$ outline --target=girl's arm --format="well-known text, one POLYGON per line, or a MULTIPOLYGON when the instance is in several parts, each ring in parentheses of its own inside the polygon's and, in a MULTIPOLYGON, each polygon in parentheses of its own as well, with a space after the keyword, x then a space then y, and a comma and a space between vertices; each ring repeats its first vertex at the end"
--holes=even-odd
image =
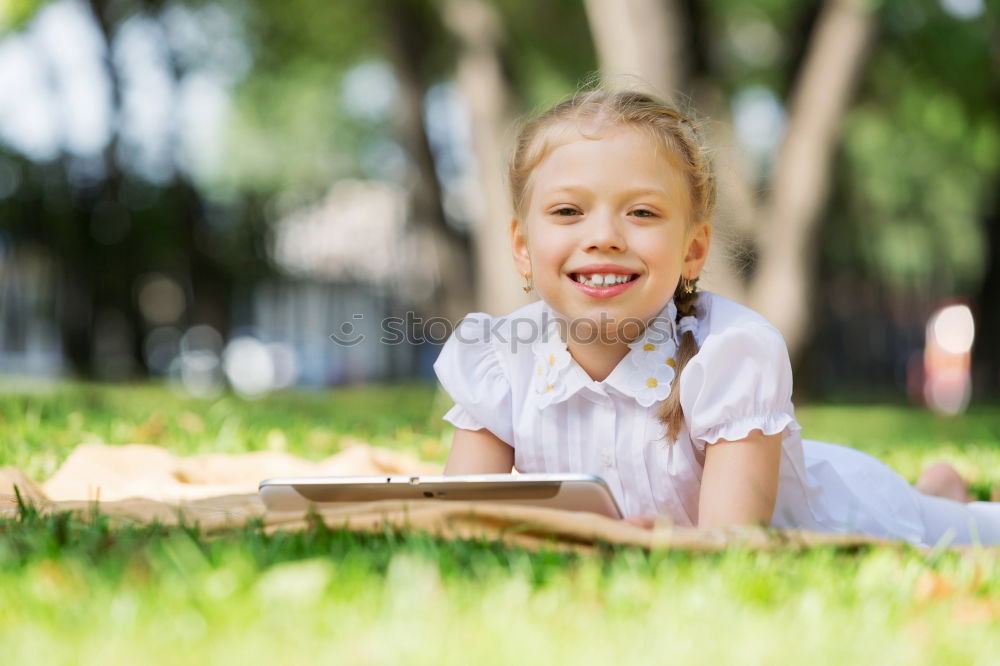
POLYGON ((460 474, 511 473, 514 461, 514 449, 487 429, 471 430, 456 428, 452 446, 444 471, 445 475, 460 474))
POLYGON ((780 467, 781 433, 767 436, 759 429, 751 432, 746 438, 736 441, 721 440, 707 446, 699 502, 699 527, 719 527, 750 524, 769 524, 775 507, 780 467))

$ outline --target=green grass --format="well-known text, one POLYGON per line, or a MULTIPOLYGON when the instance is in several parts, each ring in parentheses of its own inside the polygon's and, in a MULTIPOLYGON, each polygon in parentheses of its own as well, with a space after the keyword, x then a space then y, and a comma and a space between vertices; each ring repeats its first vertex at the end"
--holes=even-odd
MULTIPOLYGON (((858 663, 991 664, 1000 658, 1000 560, 995 552, 925 554, 906 548, 757 553, 736 549, 718 555, 603 548, 596 554, 530 553, 485 542, 445 542, 423 535, 392 532, 364 536, 317 525, 303 532, 266 535, 257 523, 207 539, 195 526, 110 526, 104 516, 41 516, 28 508, 15 520, 0 521, 0 651, 6 664, 47 664, 338 663, 607 663, 664 661, 700 663, 858 663)), ((0 396, 0 465, 18 465, 42 481, 80 441, 128 442, 152 441, 179 453, 281 449, 315 459, 330 455, 354 438, 399 448, 429 459, 443 460, 450 431, 439 422, 449 403, 427 386, 372 387, 311 394, 285 394, 250 403, 231 396, 208 402, 180 398, 156 386, 108 387, 69 384, 50 394, 0 396)), ((926 461, 952 459, 984 489, 1000 481, 1000 408, 982 407, 961 418, 944 419, 907 407, 815 406, 799 410, 805 436, 853 445, 879 455, 912 480, 926 461)))
POLYGON ((1000 653, 1000 561, 995 556, 943 554, 928 557, 910 550, 866 549, 851 553, 822 548, 804 554, 733 551, 710 555, 605 548, 596 556, 526 552, 481 542, 441 542, 422 535, 358 535, 317 526, 304 532, 266 536, 256 524, 206 540, 195 528, 127 527, 110 529, 105 518, 40 517, 28 509, 17 522, 0 523, 0 641, 9 664, 258 663, 275 658, 284 663, 544 663, 644 663, 651 659, 705 663, 886 663, 969 664, 1000 653))
POLYGON ((444 461, 449 443, 440 417, 451 406, 445 393, 436 394, 432 385, 417 383, 343 389, 331 391, 277 393, 261 400, 248 401, 231 394, 209 401, 176 395, 157 385, 112 386, 89 384, 66 384, 51 392, 0 395, 0 466, 15 465, 40 482, 52 475, 73 448, 84 441, 114 444, 147 443, 160 445, 178 455, 212 452, 235 453, 269 449, 282 450, 314 460, 338 453, 348 443, 360 440, 405 451, 428 460, 444 461))
POLYGON ((913 483, 917 479, 922 469, 935 461, 944 460, 953 464, 970 484, 970 490, 981 499, 990 499, 992 489, 1000 489, 1000 406, 980 405, 957 417, 940 416, 927 411, 905 406, 808 406, 798 410, 804 437, 847 445, 868 452, 888 464, 913 483))
POLYGON ((868 549, 850 553, 821 548, 804 554, 733 551, 714 555, 606 549, 594 556, 525 552, 480 542, 442 542, 420 535, 359 535, 317 527, 304 532, 266 536, 254 525, 207 540, 192 528, 127 527, 111 530, 103 519, 40 518, 28 512, 19 522, 0 525, 0 641, 8 664, 114 664, 261 663, 274 658, 282 663, 646 663, 651 660, 699 663, 899 663, 954 664, 991 663, 983 656, 1000 654, 1000 566, 996 557, 948 554, 930 558, 908 550, 868 549))
MULTIPOLYGON (((413 383, 311 392, 287 392, 250 402, 230 394, 208 402, 177 395, 157 385, 113 386, 68 383, 48 393, 0 395, 0 466, 15 465, 40 482, 52 475, 71 450, 81 442, 158 444, 180 455, 210 452, 235 453, 268 449, 282 450, 315 460, 337 453, 343 446, 359 440, 404 451, 428 460, 444 462, 452 430, 439 418, 451 405, 449 397, 428 384, 413 383)), ((876 455, 913 482, 926 464, 941 459, 953 462, 985 500, 992 485, 1000 485, 1000 406, 978 406, 959 418, 948 418, 906 406, 823 405, 802 407, 797 412, 805 437, 849 445, 876 455)))

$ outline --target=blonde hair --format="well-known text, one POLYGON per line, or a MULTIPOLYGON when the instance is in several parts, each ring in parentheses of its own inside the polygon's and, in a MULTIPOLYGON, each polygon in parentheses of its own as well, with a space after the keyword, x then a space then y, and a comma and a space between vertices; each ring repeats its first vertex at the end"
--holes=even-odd
MULTIPOLYGON (((609 91, 598 87, 578 93, 525 123, 517 136, 508 167, 508 181, 513 209, 518 220, 524 219, 530 194, 530 175, 544 157, 557 146, 557 133, 568 123, 574 123, 578 131, 585 136, 581 127, 584 121, 591 121, 597 128, 626 126, 646 132, 684 172, 687 178, 691 214, 689 225, 710 221, 715 206, 716 192, 715 178, 700 130, 692 119, 652 95, 634 90, 609 91)), ((681 334, 676 362, 676 372, 669 396, 663 401, 658 416, 667 429, 668 439, 675 440, 683 424, 683 415, 680 403, 680 381, 685 366, 698 350, 698 343, 691 332, 681 334)), ((679 283, 674 295, 678 319, 695 314, 699 292, 685 293, 679 283)))

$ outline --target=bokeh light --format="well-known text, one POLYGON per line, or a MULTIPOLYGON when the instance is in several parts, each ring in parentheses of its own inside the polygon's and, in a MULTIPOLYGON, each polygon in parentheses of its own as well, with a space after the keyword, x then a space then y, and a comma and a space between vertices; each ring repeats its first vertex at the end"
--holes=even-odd
POLYGON ((202 351, 211 353, 217 356, 221 355, 224 347, 224 343, 222 335, 212 326, 202 324, 193 326, 186 331, 180 342, 180 349, 182 353, 188 353, 202 351))
POLYGON ((153 329, 145 337, 143 348, 144 357, 148 368, 155 374, 163 374, 168 371, 172 362, 180 354, 180 342, 182 335, 181 331, 175 327, 169 326, 162 326, 153 329))
POLYGON ((943 350, 953 354, 962 354, 967 353, 971 350, 975 334, 975 325, 971 310, 964 304, 947 306, 936 313, 931 319, 930 332, 937 343, 943 350))
POLYGON ((234 390, 245 397, 255 397, 264 395, 275 386, 275 364, 267 345, 253 336, 239 336, 230 341, 224 352, 223 363, 225 374, 234 390))
POLYGON ((272 389, 276 390, 291 387, 298 378, 298 364, 295 352, 291 345, 281 342, 273 342, 266 345, 271 356, 273 365, 273 376, 272 389))
POLYGON ((955 415, 965 411, 970 401, 972 392, 971 369, 971 350, 975 335, 974 319, 970 308, 964 304, 952 304, 939 309, 932 315, 927 324, 924 357, 924 380, 923 393, 926 404, 931 409, 942 414, 955 415))
POLYGON ((165 275, 157 273, 152 273, 144 276, 138 280, 138 303, 140 311, 147 321, 153 324, 160 325, 175 323, 182 315, 186 306, 186 297, 182 288, 177 281, 165 275))
POLYGON ((195 397, 206 399, 219 396, 225 390, 225 383, 218 355, 208 351, 201 350, 183 353, 172 361, 169 372, 169 379, 174 386, 195 397))

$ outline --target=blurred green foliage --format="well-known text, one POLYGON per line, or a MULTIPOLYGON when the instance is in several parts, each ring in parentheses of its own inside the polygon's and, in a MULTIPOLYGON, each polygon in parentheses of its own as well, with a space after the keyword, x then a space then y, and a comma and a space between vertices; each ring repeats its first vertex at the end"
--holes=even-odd
POLYGON ((375 3, 340 2, 332 3, 313 0, 295 0, 286 3, 252 2, 222 2, 242 24, 253 62, 248 78, 236 89, 235 108, 226 136, 227 150, 233 158, 219 178, 225 186, 271 192, 290 190, 302 196, 321 196, 335 179, 360 172, 356 157, 365 141, 392 130, 381 123, 359 122, 342 108, 339 84, 346 71, 354 65, 383 56, 388 46, 380 29, 375 3))
POLYGON ((42 5, 52 0, 5 0, 0 5, 0 39, 5 33, 23 28, 34 16, 42 5))
MULTIPOLYGON (((225 153, 218 173, 162 185, 146 182, 125 163, 102 182, 79 188, 67 174, 75 168, 66 154, 53 162, 32 164, 24 156, 0 154, 21 191, 0 201, 0 227, 16 243, 35 243, 52 252, 77 286, 92 291, 74 298, 97 312, 107 308, 125 312, 141 328, 132 292, 135 279, 146 271, 175 272, 183 283, 189 280, 200 312, 214 311, 225 334, 233 295, 269 273, 270 224, 289 212, 317 202, 338 178, 373 177, 373 166, 389 160, 379 150, 403 152, 399 113, 413 113, 398 101, 387 111, 365 115, 345 105, 344 78, 361 65, 377 65, 399 76, 398 48, 389 17, 405 10, 411 35, 419 45, 413 68, 420 93, 453 82, 461 52, 444 19, 445 2, 438 0, 381 0, 365 2, 230 0, 124 0, 84 5, 105 11, 109 48, 122 25, 139 16, 166 24, 168 11, 180 5, 194 13, 221 9, 230 19, 249 63, 238 75, 225 125, 225 153), (92 229, 114 198, 114 213, 130 217, 130 230, 122 243, 95 242, 92 229), (126 252, 134 261, 117 261, 126 252)), ((856 276, 886 303, 916 302, 901 325, 918 331, 924 311, 940 299, 964 296, 975 301, 996 246, 987 242, 986 220, 997 213, 993 198, 1000 182, 1000 60, 996 58, 999 0, 984 0, 981 13, 962 19, 941 0, 879 0, 867 3, 876 14, 877 29, 859 89, 846 114, 815 268, 826 277, 856 276)), ((708 0, 671 4, 686 13, 693 69, 690 94, 706 82, 720 93, 718 122, 728 123, 733 101, 750 88, 770 91, 778 108, 787 103, 823 4, 818 0, 708 0)), ((570 94, 598 68, 590 28, 581 0, 553 0, 545 3, 493 0, 503 38, 498 59, 518 114, 528 114, 570 94)), ((44 1, 13 0, 4 4, 0 37, 27 26, 44 1)), ((170 44, 178 89, 195 74, 204 44, 185 54, 170 44)), ((98 375, 86 356, 93 345, 87 330, 66 345, 78 370, 98 375)), ((991 297, 984 286, 978 310, 986 321, 991 297)), ((85 319, 68 317, 61 324, 65 341, 72 323, 85 319)), ((980 363, 990 350, 976 349, 975 362, 980 363)), ((982 372, 995 377, 995 363, 982 372)), ((135 344, 136 365, 144 362, 135 344)))
MULTIPOLYGON (((228 185, 282 192, 294 199, 321 196, 336 178, 367 176, 358 156, 374 144, 393 138, 400 108, 391 109, 388 117, 359 117, 345 109, 341 85, 346 72, 365 63, 391 64, 393 47, 386 17, 391 0, 363 3, 326 3, 313 0, 296 0, 292 3, 244 2, 234 0, 226 4, 243 20, 248 40, 253 46, 254 66, 237 91, 236 106, 227 140, 234 159, 222 180, 228 185)), ((507 70, 521 110, 546 105, 572 91, 580 79, 598 67, 585 14, 578 0, 561 0, 539 4, 503 0, 493 3, 502 16, 507 70)), ((400 0, 419 19, 411 28, 424 46, 417 68, 425 88, 451 80, 458 47, 443 22, 440 3, 423 0, 400 0)))
MULTIPOLYGON (((937 0, 885 0, 874 4, 878 27, 859 93, 848 112, 822 257, 834 270, 859 272, 895 291, 918 291, 939 296, 974 291, 982 279, 986 258, 982 220, 1000 176, 1000 75, 992 46, 997 36, 995 1, 988 4, 980 16, 964 19, 949 14, 937 0)), ((380 28, 385 3, 340 3, 331 8, 309 0, 298 0, 290 7, 261 3, 249 4, 247 28, 255 48, 255 66, 240 89, 231 138, 238 158, 229 176, 293 190, 320 188, 332 178, 362 173, 354 157, 370 142, 383 140, 392 129, 384 120, 356 118, 344 111, 335 86, 347 70, 361 62, 388 61, 389 44, 380 28)), ((749 87, 761 86, 787 102, 821 4, 788 0, 714 1, 693 5, 698 24, 692 36, 691 57, 700 62, 701 72, 731 98, 749 87)), ((539 4, 496 0, 506 37, 503 55, 520 114, 539 109, 571 93, 598 66, 583 6, 574 0, 539 4)), ((431 0, 408 0, 426 19, 417 29, 428 31, 425 76, 427 86, 450 79, 457 52, 431 0)))
POLYGON ((1000 88, 998 67, 990 53, 997 29, 988 19, 961 22, 948 16, 934 3, 887 3, 882 28, 859 101, 847 116, 840 190, 843 196, 837 217, 848 222, 848 230, 854 240, 851 251, 835 257, 846 265, 863 268, 868 275, 897 288, 931 292, 974 291, 981 279, 986 259, 982 219, 1000 179, 1000 88))
MULTIPOLYGON (((824 242, 824 260, 836 270, 861 271, 893 290, 922 290, 937 294, 974 291, 982 278, 986 259, 982 221, 1000 176, 1000 73, 996 55, 998 1, 985 2, 979 14, 964 18, 949 12, 940 0, 883 0, 871 3, 879 24, 859 93, 848 113, 824 242)), ((234 91, 234 104, 227 120, 225 168, 200 184, 216 194, 253 191, 265 202, 276 196, 286 203, 266 210, 268 216, 322 196, 332 182, 343 177, 370 176, 359 156, 398 135, 398 118, 352 114, 344 105, 343 82, 346 74, 363 63, 381 63, 392 69, 394 42, 387 16, 402 7, 413 20, 410 29, 422 47, 415 68, 423 89, 452 80, 460 48, 444 23, 444 3, 430 0, 380 0, 372 2, 189 0, 181 3, 196 12, 210 5, 221 7, 233 21, 251 63, 234 91)), ((689 48, 699 76, 718 86, 730 100, 745 89, 759 85, 786 102, 823 3, 788 0, 714 0, 682 4, 692 25, 689 48)), ((586 14, 580 0, 533 3, 493 0, 503 34, 501 58, 519 114, 531 112, 571 93, 598 67, 586 14)), ((134 0, 109 4, 108 14, 118 25, 139 14, 156 19, 171 3, 134 0)), ((37 0, 13 0, 3 5, 7 31, 23 27, 44 3, 37 0)))

